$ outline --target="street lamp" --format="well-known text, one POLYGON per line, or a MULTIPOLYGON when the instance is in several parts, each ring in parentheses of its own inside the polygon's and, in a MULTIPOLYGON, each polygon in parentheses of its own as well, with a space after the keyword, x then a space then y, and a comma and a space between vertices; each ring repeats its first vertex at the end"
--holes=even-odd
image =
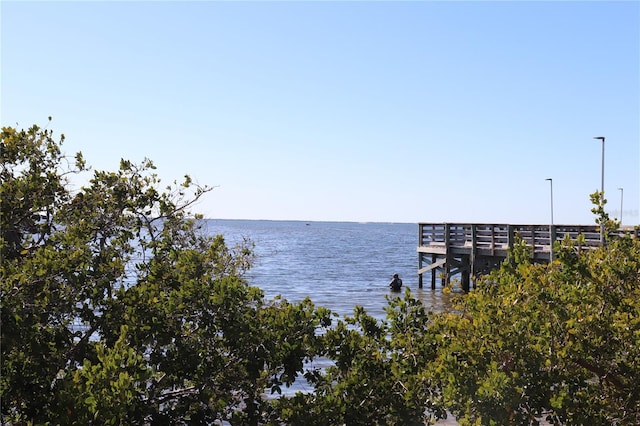
POLYGON ((622 225, 623 207, 623 188, 621 187, 617 189, 620 190, 621 194, 620 203, 620 225, 622 225))
POLYGON ((551 220, 549 228, 550 251, 550 262, 554 261, 553 260, 553 247, 554 241, 553 234, 553 227, 554 223, 553 216, 553 179, 551 178, 544 179, 550 182, 550 196, 551 216, 551 220))
MULTIPOLYGON (((604 199, 604 175, 605 153, 605 137, 603 136, 593 137, 596 139, 601 140, 602 144, 601 167, 601 192, 602 202, 604 199)), ((604 223, 601 223, 600 228, 600 235, 601 245, 604 245, 604 223)))

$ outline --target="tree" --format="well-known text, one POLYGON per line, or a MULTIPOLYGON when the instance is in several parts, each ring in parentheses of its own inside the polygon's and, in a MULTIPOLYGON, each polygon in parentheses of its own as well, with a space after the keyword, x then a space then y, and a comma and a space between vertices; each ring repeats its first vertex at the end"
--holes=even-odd
POLYGON ((27 130, 1 129, 0 231, 0 276, 2 359, 0 386, 3 423, 106 424, 208 424, 217 420, 229 420, 237 424, 257 424, 270 408, 263 395, 265 388, 279 389, 292 383, 308 357, 313 357, 317 330, 330 324, 330 311, 316 307, 308 300, 293 305, 283 300, 265 301, 262 292, 246 283, 242 275, 250 267, 253 256, 249 242, 229 249, 221 236, 209 236, 201 229, 202 221, 190 212, 191 205, 210 189, 195 185, 189 177, 161 191, 152 161, 144 160, 139 166, 123 159, 117 172, 95 171, 88 184, 73 192, 68 176, 89 171, 80 153, 73 162, 60 151, 65 136, 56 141, 52 131, 35 126, 27 130))
POLYGON ((430 378, 425 373, 430 361, 435 358, 434 336, 431 327, 430 315, 419 300, 414 299, 407 288, 404 298, 388 298, 387 316, 385 321, 380 321, 368 315, 362 307, 355 307, 353 316, 341 320, 322 337, 319 353, 330 361, 330 365, 322 371, 309 372, 306 377, 316 390, 312 393, 299 393, 291 399, 280 399, 275 405, 286 424, 322 425, 336 424, 359 425, 424 425, 446 416, 430 378))
MULTIPOLYGON (((451 312, 431 314, 406 289, 404 297, 389 297, 386 320, 378 321, 357 306, 353 315, 332 323, 335 315, 307 299, 295 304, 280 298, 267 301, 260 289, 250 286, 243 276, 254 260, 250 241, 228 248, 222 236, 207 235, 201 219, 189 210, 210 188, 197 186, 189 177, 162 190, 151 160, 137 165, 123 159, 117 172, 95 171, 86 185, 74 191, 70 176, 90 172, 80 153, 73 159, 64 156, 51 131, 34 126, 26 130, 3 127, 0 142, 0 304, 2 424, 213 424, 225 421, 235 425, 282 424, 416 425, 432 422, 452 412, 461 424, 492 425, 531 425, 545 419, 554 424, 640 424, 640 241, 628 236, 607 238, 606 246, 585 250, 566 240, 556 247, 553 263, 531 264, 530 248, 519 239, 502 267, 483 278, 475 291, 460 296, 451 312), (282 397, 281 390, 303 377, 314 391, 282 397), (323 369, 311 362, 322 360, 323 369)), ((618 226, 604 212, 605 200, 596 192, 594 212, 608 234, 618 226)))
MULTIPOLYGON (((640 424, 640 321, 640 241, 627 236, 609 240, 605 247, 580 251, 567 240, 558 247, 556 260, 549 265, 534 265, 529 262, 528 248, 521 242, 515 246, 508 261, 498 270, 485 277, 475 291, 458 299, 457 313, 439 315, 434 326, 445 343, 439 347, 432 374, 444 396, 444 402, 463 424, 501 425, 512 424, 524 425, 537 424, 542 418, 554 424, 600 425, 623 424, 640 424)), ((600 207, 604 206, 604 200, 594 196, 600 207)), ((605 209, 596 207, 593 211, 602 213, 605 209)), ((605 216, 602 223, 612 225, 605 216)))

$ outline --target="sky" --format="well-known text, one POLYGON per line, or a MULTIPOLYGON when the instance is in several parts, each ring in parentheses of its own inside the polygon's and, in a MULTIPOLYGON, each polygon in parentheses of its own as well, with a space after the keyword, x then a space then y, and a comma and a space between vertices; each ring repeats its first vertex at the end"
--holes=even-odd
POLYGON ((116 170, 121 158, 137 162, 151 158, 164 184, 189 175, 199 184, 214 187, 193 209, 209 218, 321 221, 400 222, 550 223, 551 213, 556 224, 594 224, 589 195, 601 187, 603 143, 593 137, 605 136, 604 190, 609 214, 626 225, 639 224, 640 178, 640 1, 469 1, 217 1, 16 2, 0 1, 0 123, 24 129, 36 123, 66 137, 62 150, 70 154, 80 151, 95 170, 116 170))

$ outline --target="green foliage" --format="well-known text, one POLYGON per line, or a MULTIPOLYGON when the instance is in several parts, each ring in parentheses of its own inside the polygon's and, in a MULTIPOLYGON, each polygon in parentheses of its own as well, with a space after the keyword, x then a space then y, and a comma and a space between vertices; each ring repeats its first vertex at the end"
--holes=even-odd
POLYGON ((637 385, 640 379, 640 242, 627 237, 611 240, 606 247, 580 251, 566 242, 560 247, 556 261, 549 265, 529 264, 517 243, 512 257, 524 260, 513 264, 509 262, 483 280, 476 291, 460 298, 457 313, 438 317, 434 326, 444 336, 449 336, 438 352, 435 375, 439 380, 446 404, 462 424, 502 425, 511 424, 525 425, 536 424, 543 418, 554 424, 600 425, 615 424, 640 424, 640 392, 637 385))
POLYGON ((295 304, 279 298, 268 302, 260 289, 249 286, 243 277, 254 259, 250 242, 229 248, 221 236, 208 236, 190 208, 209 188, 196 186, 189 176, 161 190, 151 160, 138 165, 122 159, 117 172, 95 171, 85 187, 72 191, 69 176, 89 172, 81 153, 72 160, 63 155, 51 131, 34 126, 26 131, 3 127, 0 148, 0 280, 2 357, 0 383, 2 424, 200 424, 409 425, 431 423, 451 412, 462 425, 532 425, 545 419, 553 424, 640 425, 640 240, 613 234, 619 225, 608 218, 600 192, 592 195, 597 222, 606 227, 607 245, 590 250, 566 240, 556 246, 552 264, 531 264, 531 249, 519 238, 502 267, 482 279, 476 290, 458 297, 453 311, 432 315, 406 289, 404 297, 389 297, 386 320, 378 321, 358 306, 353 315, 332 323, 335 315, 307 299, 295 304), (288 396, 283 390, 299 380, 306 380, 311 391, 288 396))
POLYGON ((33 125, 28 131, 2 128, 0 200, 1 204, 0 273, 2 360, 0 385, 3 424, 207 424, 224 419, 239 424, 257 424, 269 408, 263 391, 290 385, 316 349, 316 330, 330 324, 330 313, 306 301, 294 305, 283 301, 266 302, 261 291, 248 285, 242 276, 254 259, 249 242, 229 249, 221 236, 208 236, 188 208, 210 189, 194 185, 190 177, 161 191, 152 161, 144 160, 139 166, 123 159, 117 172, 96 171, 85 187, 72 191, 68 176, 88 170, 80 153, 76 155, 75 168, 60 152, 61 141, 55 141, 52 132, 33 125))
POLYGON ((590 210, 596 217, 595 223, 603 227, 605 240, 610 240, 610 235, 620 227, 620 222, 616 220, 610 219, 609 214, 605 210, 605 206, 607 201, 604 197, 604 192, 597 191, 590 195, 591 203, 595 206, 590 210))
POLYGON ((438 398, 426 372, 427 363, 435 357, 432 332, 429 317, 422 304, 406 290, 404 298, 389 298, 386 321, 378 321, 369 315, 360 307, 356 307, 353 317, 347 317, 325 333, 321 342, 322 350, 321 355, 333 362, 325 370, 307 374, 307 380, 316 388, 314 393, 299 393, 293 398, 279 400, 276 405, 282 419, 289 424, 321 425, 336 424, 361 425, 422 425, 446 415, 438 403, 438 398))

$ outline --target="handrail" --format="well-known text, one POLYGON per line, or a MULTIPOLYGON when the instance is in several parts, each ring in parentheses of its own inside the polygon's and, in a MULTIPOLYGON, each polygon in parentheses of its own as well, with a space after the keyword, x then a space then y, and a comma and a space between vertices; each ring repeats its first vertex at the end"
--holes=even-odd
MULTIPOLYGON (((525 243, 533 247, 534 253, 550 251, 551 241, 562 241, 567 235, 571 241, 577 241, 580 235, 585 236, 581 243, 581 247, 596 247, 600 245, 600 225, 561 225, 535 224, 491 224, 469 223, 419 223, 419 247, 442 246, 457 248, 473 247, 482 250, 505 250, 512 247, 515 235, 519 234, 525 243)), ((637 236, 637 231, 633 234, 637 236)))
MULTIPOLYGON (((443 285, 448 282, 452 274, 461 274, 462 289, 468 292, 471 280, 475 289, 475 278, 498 266, 502 260, 508 256, 507 251, 512 248, 518 234, 532 249, 532 260, 537 261, 552 261, 552 243, 567 239, 577 243, 578 251, 601 246, 600 225, 559 225, 537 224, 493 224, 471 223, 419 223, 418 250, 418 263, 419 287, 422 288, 423 273, 431 272, 431 288, 435 289, 436 269, 444 270, 443 285), (425 261, 427 266, 423 267, 425 261)), ((617 238, 629 235, 637 239, 639 236, 640 226, 622 228, 609 234, 610 238, 617 238)))

